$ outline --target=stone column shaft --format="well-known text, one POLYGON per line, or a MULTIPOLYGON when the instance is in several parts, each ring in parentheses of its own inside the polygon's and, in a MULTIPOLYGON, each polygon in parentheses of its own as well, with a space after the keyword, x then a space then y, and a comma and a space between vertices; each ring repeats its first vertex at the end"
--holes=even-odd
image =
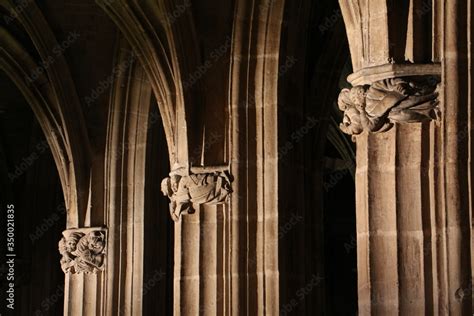
MULTIPOLYGON (((357 134, 357 174, 356 178, 359 294, 359 312, 363 315, 471 315, 471 303, 470 198, 470 148, 471 137, 469 117, 470 109, 468 101, 469 64, 466 32, 468 28, 468 5, 461 1, 423 3, 415 0, 406 5, 395 6, 389 1, 341 1, 350 45, 354 71, 349 80, 356 88, 350 91, 363 93, 364 108, 356 108, 361 115, 362 130, 355 128, 357 119, 342 127, 347 133, 357 134), (398 90, 404 96, 397 102, 373 98, 380 90, 384 96, 384 83, 395 88, 397 80, 402 83, 425 76, 428 85, 435 84, 439 77, 437 113, 414 124, 420 117, 407 117, 418 112, 417 105, 412 110, 405 101, 416 98, 417 93, 398 90), (380 117, 388 125, 378 126, 380 117), (380 110, 389 104, 385 112, 380 110), (406 64, 406 59, 415 64, 406 64)), ((344 103, 346 92, 341 93, 340 104, 346 115, 350 114, 344 103)), ((352 93, 354 104, 363 104, 352 93)))
POLYGON ((356 179, 358 212, 357 217, 359 284, 359 307, 362 314, 386 315, 395 314, 423 314, 426 308, 433 303, 425 291, 433 292, 431 281, 431 262, 425 258, 431 253, 431 230, 428 179, 427 175, 428 149, 422 142, 422 135, 426 135, 429 130, 429 125, 416 124, 412 126, 399 126, 384 134, 361 136, 358 140, 357 175, 356 179))

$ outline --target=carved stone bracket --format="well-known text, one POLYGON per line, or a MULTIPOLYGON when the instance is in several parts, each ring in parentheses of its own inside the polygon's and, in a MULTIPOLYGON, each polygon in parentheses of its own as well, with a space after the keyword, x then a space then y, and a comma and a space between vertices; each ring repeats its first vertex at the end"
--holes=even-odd
POLYGON ((433 120, 438 120, 440 115, 438 96, 438 86, 440 82, 440 77, 437 73, 428 75, 416 75, 379 80, 370 84, 358 85, 350 89, 343 89, 340 94, 338 101, 339 109, 344 112, 343 122, 340 125, 341 130, 345 133, 352 135, 358 135, 365 131, 372 132, 384 132, 390 130, 395 123, 406 123, 419 122, 433 120))
POLYGON ((64 230, 63 237, 59 243, 59 251, 62 256, 61 261, 61 268, 65 273, 78 274, 83 272, 87 274, 94 273, 104 270, 105 264, 107 229, 102 227, 96 228, 84 228, 64 230))
POLYGON ((161 186, 162 193, 170 198, 170 215, 174 221, 178 221, 182 214, 190 214, 195 213, 195 204, 213 205, 223 203, 227 201, 232 191, 231 186, 232 178, 229 171, 228 166, 223 167, 219 166, 215 167, 205 167, 179 168, 174 170, 162 181, 161 186))

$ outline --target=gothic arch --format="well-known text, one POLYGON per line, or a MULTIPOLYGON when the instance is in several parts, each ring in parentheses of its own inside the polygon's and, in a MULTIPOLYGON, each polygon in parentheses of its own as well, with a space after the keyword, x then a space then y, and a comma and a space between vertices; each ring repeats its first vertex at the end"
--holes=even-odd
POLYGON ((183 85, 182 75, 190 73, 198 67, 199 55, 192 15, 187 9, 191 5, 190 1, 171 1, 167 0, 138 2, 97 0, 97 2, 116 24, 135 51, 149 79, 159 107, 167 140, 171 166, 186 166, 191 162, 197 162, 197 158, 189 156, 189 149, 191 145, 200 144, 201 133, 194 131, 195 119, 194 113, 199 109, 200 101, 196 94, 197 86, 187 90, 183 85))
POLYGON ((78 98, 64 56, 54 51, 60 47, 42 14, 34 2, 29 3, 28 10, 18 10, 13 2, 5 0, 1 0, 0 7, 5 10, 16 13, 16 23, 25 31, 35 48, 36 52, 44 63, 40 65, 32 56, 3 26, 0 30, 0 67, 15 83, 24 95, 36 115, 51 148, 59 174, 68 211, 67 227, 78 227, 84 224, 88 210, 90 151, 87 135, 78 98), (54 58, 54 62, 44 64, 54 58))

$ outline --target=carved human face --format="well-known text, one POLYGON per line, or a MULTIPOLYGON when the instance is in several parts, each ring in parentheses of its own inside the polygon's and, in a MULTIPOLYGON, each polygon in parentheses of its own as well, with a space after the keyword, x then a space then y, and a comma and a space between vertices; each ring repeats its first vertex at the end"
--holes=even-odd
POLYGON ((176 193, 178 191, 180 179, 181 179, 181 176, 176 175, 172 175, 170 180, 171 186, 172 191, 176 193))
POLYGON ((74 238, 68 238, 65 244, 65 248, 67 252, 72 252, 76 250, 77 244, 77 240, 74 238))
POLYGON ((350 99, 356 108, 360 109, 365 107, 366 97, 366 89, 362 86, 357 86, 353 88, 352 88, 350 92, 350 99))
POLYGON ((94 252, 95 253, 101 253, 105 247, 105 237, 103 233, 101 232, 91 232, 89 235, 88 240, 89 238, 88 248, 94 252))
POLYGON ((360 134, 363 130, 361 123, 360 116, 360 112, 354 107, 348 107, 344 113, 343 121, 340 125, 341 130, 345 133, 355 135, 360 134))

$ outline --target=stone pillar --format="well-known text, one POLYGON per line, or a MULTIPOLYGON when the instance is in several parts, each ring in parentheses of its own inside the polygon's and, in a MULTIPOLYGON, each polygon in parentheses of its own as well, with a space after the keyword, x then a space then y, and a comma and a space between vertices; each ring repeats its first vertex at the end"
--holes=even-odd
POLYGON ((452 1, 443 8, 440 1, 428 5, 420 1, 410 1, 409 5, 396 5, 388 1, 354 1, 340 0, 349 39, 354 73, 347 79, 355 88, 342 90, 338 105, 345 114, 341 129, 352 136, 357 144, 357 166, 356 181, 359 311, 360 315, 471 315, 471 295, 460 295, 471 280, 470 228, 468 171, 470 167, 468 149, 469 137, 459 137, 467 117, 467 90, 462 87, 460 79, 464 74, 460 62, 468 57, 461 49, 463 40, 457 38, 467 30, 455 19, 462 20, 462 8, 458 1, 452 1), (446 25, 440 23, 445 17, 446 25), (440 63, 442 55, 447 57, 440 63))
POLYGON ((103 280, 103 276, 101 272, 105 270, 107 238, 107 229, 100 227, 95 228, 91 228, 69 229, 63 232, 63 237, 59 242, 59 251, 62 256, 60 263, 61 267, 65 274, 65 299, 67 303, 64 308, 64 315, 96 315, 100 314, 101 306, 104 302, 102 293, 98 289, 98 284, 103 280))
POLYGON ((442 291, 446 309, 450 315, 472 315, 472 275, 471 264, 472 256, 470 250, 471 243, 472 187, 472 143, 473 139, 472 114, 472 89, 468 89, 472 81, 472 59, 469 46, 472 41, 466 34, 472 35, 472 5, 467 1, 454 0, 444 2, 443 11, 445 15, 442 58, 445 85, 444 94, 444 115, 441 140, 443 158, 442 170, 444 174, 443 184, 445 201, 437 226, 437 230, 445 243, 442 248, 438 250, 438 256, 443 258, 440 262, 445 270, 439 272, 444 282, 442 291))
POLYGON ((233 186, 234 192, 231 202, 230 221, 231 258, 230 267, 232 277, 230 281, 231 315, 278 315, 280 311, 278 232, 278 211, 279 207, 278 178, 278 92, 281 29, 285 0, 268 1, 264 0, 253 1, 238 0, 235 7, 233 34, 231 72, 229 96, 230 103, 231 123, 230 145, 231 169, 235 179, 233 186))
POLYGON ((229 209, 228 205, 232 190, 231 186, 232 177, 229 173, 228 166, 213 166, 209 167, 181 168, 171 171, 170 176, 162 181, 162 193, 170 198, 170 215, 175 222, 175 254, 174 277, 174 315, 223 315, 226 304, 225 298, 228 293, 226 286, 229 259, 230 257, 228 243, 228 229, 225 224, 229 209))
POLYGON ((175 244, 174 289, 175 306, 174 311, 175 315, 226 315, 225 311, 229 311, 228 302, 225 296, 229 294, 227 273, 230 255, 227 236, 228 228, 226 224, 229 210, 226 204, 220 205, 199 205, 199 213, 194 216, 185 216, 175 224, 175 231, 176 235, 175 244))
MULTIPOLYGON (((439 110, 436 90, 439 78, 434 70, 431 77, 416 76, 388 79, 374 82, 369 86, 364 87, 360 86, 342 92, 339 99, 340 107, 345 109, 345 118, 341 128, 346 132, 354 134, 363 129, 362 133, 355 136, 357 143, 356 201, 357 205, 357 229, 359 296, 359 311, 363 314, 387 315, 396 314, 424 314, 433 304, 433 282, 431 273, 432 219, 430 199, 429 163, 433 158, 430 154, 429 134, 431 126, 430 120, 436 120, 439 110), (364 112, 373 110, 371 113, 387 113, 380 117, 364 112), (419 119, 426 122, 407 123, 419 119), (385 107, 389 107, 388 112, 384 112, 385 107), (407 120, 403 124, 397 120, 407 120), (379 133, 371 132, 375 128, 379 133), (361 112, 353 115, 355 111, 361 112), (413 91, 409 91, 413 85, 413 91)), ((404 74, 409 71, 410 66, 405 67, 404 74)))
MULTIPOLYGON (((277 123, 277 91, 279 56, 279 43, 284 1, 258 1, 238 0, 235 5, 230 53, 230 73, 226 108, 210 109, 225 112, 225 130, 216 130, 223 138, 222 147, 213 154, 204 149, 203 156, 208 158, 201 167, 183 166, 171 171, 169 179, 164 180, 162 189, 171 200, 171 216, 177 221, 175 225, 175 253, 174 314, 179 315, 277 315, 279 310, 278 242, 277 123), (205 196, 211 200, 198 198, 193 192, 198 192, 202 183, 201 178, 210 178, 214 187, 207 188, 212 194, 205 196), (224 166, 209 166, 223 162, 224 166), (228 199, 225 195, 231 191, 228 199)), ((211 125, 206 124, 206 133, 211 125)))

